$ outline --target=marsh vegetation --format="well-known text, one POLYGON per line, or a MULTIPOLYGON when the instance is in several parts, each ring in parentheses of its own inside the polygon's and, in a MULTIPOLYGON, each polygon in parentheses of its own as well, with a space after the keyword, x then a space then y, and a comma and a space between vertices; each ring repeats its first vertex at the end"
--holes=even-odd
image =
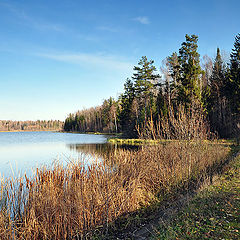
POLYGON ((45 168, 37 169, 35 174, 30 178, 26 176, 19 179, 6 179, 1 181, 0 210, 0 239, 78 239, 82 237, 91 239, 96 232, 104 234, 114 228, 115 220, 137 210, 159 201, 167 194, 175 194, 182 189, 190 190, 192 184, 200 181, 224 161, 229 152, 229 147, 221 144, 211 144, 200 141, 179 141, 150 146, 145 146, 135 151, 123 150, 111 154, 102 161, 95 162, 91 165, 86 166, 83 161, 69 163, 65 168, 59 164, 55 164, 52 169, 45 168))

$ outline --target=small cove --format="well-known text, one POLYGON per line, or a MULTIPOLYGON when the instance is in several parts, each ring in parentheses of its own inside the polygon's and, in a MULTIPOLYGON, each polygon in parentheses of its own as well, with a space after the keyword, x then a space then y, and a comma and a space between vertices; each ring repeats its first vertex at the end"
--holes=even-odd
POLYGON ((107 145, 107 140, 109 136, 104 135, 84 134, 63 133, 47 131, 41 132, 0 132, 0 175, 5 177, 16 176, 21 176, 25 174, 29 175, 37 167, 41 167, 42 165, 49 166, 56 160, 65 165, 71 159, 77 159, 83 156, 87 156, 86 159, 92 160, 92 154, 90 158, 88 155, 94 153, 95 149, 100 150, 105 150, 109 148, 104 145, 107 145))

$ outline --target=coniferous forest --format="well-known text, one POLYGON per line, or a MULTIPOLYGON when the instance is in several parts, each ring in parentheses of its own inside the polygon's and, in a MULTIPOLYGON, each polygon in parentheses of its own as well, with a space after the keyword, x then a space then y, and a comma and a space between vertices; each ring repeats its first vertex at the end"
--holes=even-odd
POLYGON ((235 38, 229 61, 225 61, 219 48, 216 49, 216 57, 212 59, 206 55, 201 59, 198 50, 198 36, 194 35, 187 35, 178 52, 174 52, 163 61, 160 71, 158 71, 153 60, 149 60, 146 56, 143 56, 133 70, 133 74, 131 78, 126 79, 124 86, 124 92, 116 99, 110 98, 103 101, 101 106, 94 107, 69 114, 65 121, 64 126, 64 131, 91 132, 114 133, 123 133, 123 137, 134 138, 138 137, 145 138, 190 138, 199 137, 210 138, 213 136, 224 138, 236 137, 239 133, 240 127, 240 33, 235 38))

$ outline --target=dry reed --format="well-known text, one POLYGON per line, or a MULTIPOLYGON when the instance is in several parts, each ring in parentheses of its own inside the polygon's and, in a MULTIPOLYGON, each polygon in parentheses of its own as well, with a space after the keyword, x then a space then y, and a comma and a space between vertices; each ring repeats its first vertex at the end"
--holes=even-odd
POLYGON ((99 228, 103 231, 107 231, 109 226, 120 216, 146 206, 156 199, 158 194, 165 192, 170 192, 183 186, 187 187, 186 183, 193 179, 196 179, 208 169, 222 161, 229 151, 222 145, 199 142, 176 141, 154 146, 145 146, 136 151, 119 150, 106 158, 102 161, 98 161, 88 166, 82 162, 71 163, 65 167, 56 163, 52 169, 37 169, 35 175, 29 178, 14 180, 15 179, 2 180, 0 191, 0 239, 80 239, 85 238, 91 239, 91 234, 99 228))
POLYGON ((137 128, 138 132, 140 138, 149 139, 175 139, 180 140, 207 139, 211 138, 212 139, 216 137, 210 132, 210 128, 209 124, 206 119, 203 109, 201 105, 193 102, 188 108, 184 107, 183 105, 179 105, 174 108, 171 104, 168 108, 167 115, 163 116, 159 121, 154 122, 152 116, 148 120, 145 126, 137 128))

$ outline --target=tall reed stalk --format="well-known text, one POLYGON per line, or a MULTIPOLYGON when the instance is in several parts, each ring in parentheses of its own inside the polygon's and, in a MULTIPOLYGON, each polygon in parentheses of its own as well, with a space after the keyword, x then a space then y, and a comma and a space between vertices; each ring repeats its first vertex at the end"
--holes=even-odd
POLYGON ((151 115, 146 124, 146 125, 142 127, 138 127, 138 133, 140 138, 155 139, 153 140, 160 139, 170 139, 185 140, 202 139, 200 140, 212 138, 215 136, 210 131, 209 123, 207 121, 203 109, 201 105, 193 102, 190 106, 186 107, 187 106, 179 105, 174 108, 171 104, 168 108, 168 113, 160 118, 155 123, 151 115))
POLYGON ((105 233, 118 217, 148 205, 164 193, 170 193, 180 188, 189 186, 187 182, 198 179, 210 168, 221 163, 228 153, 228 149, 222 145, 208 144, 201 141, 176 141, 154 146, 145 146, 136 151, 119 150, 105 158, 97 161, 90 165, 86 165, 84 161, 72 162, 64 168, 59 164, 55 164, 52 169, 45 168, 37 169, 35 174, 31 177, 26 177, 16 180, 12 179, 2 180, 0 191, 0 239, 91 239, 91 234, 100 228, 105 233))

